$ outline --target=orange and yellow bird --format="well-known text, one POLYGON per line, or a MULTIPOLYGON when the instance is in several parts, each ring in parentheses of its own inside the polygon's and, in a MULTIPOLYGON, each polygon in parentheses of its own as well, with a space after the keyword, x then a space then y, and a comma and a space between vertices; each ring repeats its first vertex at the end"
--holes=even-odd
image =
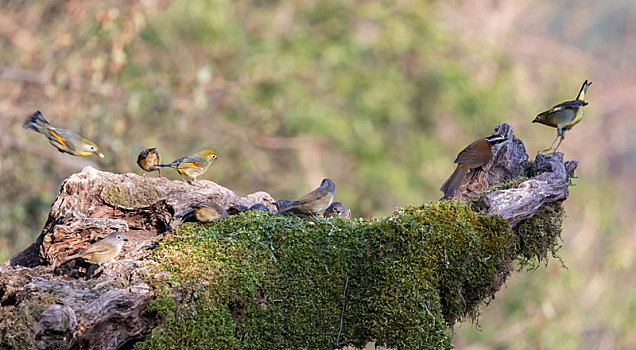
POLYGON ((96 145, 92 142, 71 131, 52 127, 50 123, 45 119, 40 111, 36 111, 33 115, 30 116, 23 126, 23 128, 35 131, 46 136, 50 144, 57 148, 59 152, 66 153, 77 156, 89 156, 94 154, 102 158, 104 157, 96 145))
MULTIPOLYGON (((167 167, 174 168, 182 177, 183 181, 186 181, 184 177, 185 176, 196 182, 196 178, 206 172, 213 160, 220 159, 212 150, 204 150, 195 154, 186 156, 167 164, 157 164, 156 167, 167 167)), ((189 179, 188 183, 192 183, 189 179)))

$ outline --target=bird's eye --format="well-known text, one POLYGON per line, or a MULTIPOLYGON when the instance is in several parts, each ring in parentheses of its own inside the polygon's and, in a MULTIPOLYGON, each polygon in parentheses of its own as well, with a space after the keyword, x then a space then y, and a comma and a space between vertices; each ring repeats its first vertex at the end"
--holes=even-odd
POLYGON ((119 239, 121 239, 121 236, 119 235, 116 237, 119 239))

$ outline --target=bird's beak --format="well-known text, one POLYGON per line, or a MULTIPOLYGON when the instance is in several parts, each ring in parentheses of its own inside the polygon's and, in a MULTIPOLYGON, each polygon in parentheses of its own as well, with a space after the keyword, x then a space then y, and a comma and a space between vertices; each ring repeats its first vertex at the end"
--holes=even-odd
POLYGON ((537 119, 534 119, 532 122, 532 123, 536 123, 537 121, 537 119))
POLYGON ((104 156, 101 152, 97 151, 94 152, 94 153, 101 158, 104 158, 104 156))
POLYGON ((126 238, 124 238, 123 241, 130 241, 126 238))

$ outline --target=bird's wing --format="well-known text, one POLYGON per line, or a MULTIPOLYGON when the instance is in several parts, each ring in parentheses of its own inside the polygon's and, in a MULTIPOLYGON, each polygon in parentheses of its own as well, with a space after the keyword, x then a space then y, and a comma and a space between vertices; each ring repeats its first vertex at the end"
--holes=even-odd
POLYGON ((66 148, 67 148, 66 140, 67 139, 60 134, 64 134, 59 130, 61 129, 56 129, 50 128, 48 130, 50 137, 48 138, 52 141, 57 143, 66 148))
POLYGON ((552 113, 565 109, 577 109, 588 104, 587 102, 580 100, 573 100, 571 101, 567 101, 557 105, 548 110, 547 113, 552 113))
POLYGON ((324 196, 328 195, 328 192, 320 188, 318 188, 303 196, 294 203, 293 206, 301 205, 310 202, 317 200, 324 197, 324 196))
POLYGON ((490 147, 487 143, 488 142, 481 139, 472 143, 459 153, 454 163, 467 164, 483 164, 489 161, 492 156, 492 151, 490 147))
POLYGON ((100 244, 94 244, 88 247, 86 250, 79 254, 80 256, 83 255, 93 253, 105 253, 111 251, 113 249, 112 245, 104 243, 100 244))
POLYGON ((178 162, 178 168, 204 168, 207 164, 206 160, 199 157, 195 155, 189 155, 191 156, 186 156, 179 159, 175 162, 178 162))

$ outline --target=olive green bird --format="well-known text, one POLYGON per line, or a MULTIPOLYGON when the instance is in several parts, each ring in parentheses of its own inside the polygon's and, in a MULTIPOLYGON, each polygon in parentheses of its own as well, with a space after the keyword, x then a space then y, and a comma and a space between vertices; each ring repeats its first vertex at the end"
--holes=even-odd
POLYGON ((583 116, 583 111, 582 107, 587 105, 588 103, 584 101, 587 90, 592 83, 586 80, 583 84, 575 100, 564 102, 555 106, 550 109, 539 114, 537 116, 533 121, 538 123, 557 128, 557 134, 555 139, 549 148, 542 151, 541 152, 551 151, 556 152, 561 143, 564 139, 565 132, 570 129, 582 120, 583 116), (560 140, 554 149, 553 147, 559 138, 560 140))
MULTIPOLYGON (((181 176, 184 182, 186 181, 184 177, 185 176, 196 182, 196 178, 206 172, 213 160, 220 159, 212 150, 204 150, 192 155, 185 156, 167 164, 157 164, 156 167, 167 167, 174 168, 181 176)), ((187 183, 192 183, 189 179, 187 183)))
POLYGON ((224 218, 228 217, 227 211, 221 206, 214 202, 210 201, 198 203, 192 206, 194 216, 197 221, 202 222, 206 222, 217 221, 224 218))
POLYGON ((49 122, 45 119, 40 111, 37 111, 24 123, 23 128, 29 130, 33 130, 46 136, 50 143, 57 148, 59 152, 66 153, 77 156, 89 156, 94 154, 102 158, 105 156, 99 151, 97 146, 92 142, 71 131, 52 127, 49 122))
POLYGON ((125 242, 128 240, 125 234, 121 232, 114 232, 91 245, 80 253, 69 256, 63 259, 64 262, 81 257, 90 263, 101 264, 105 263, 113 259, 119 255, 125 242))

